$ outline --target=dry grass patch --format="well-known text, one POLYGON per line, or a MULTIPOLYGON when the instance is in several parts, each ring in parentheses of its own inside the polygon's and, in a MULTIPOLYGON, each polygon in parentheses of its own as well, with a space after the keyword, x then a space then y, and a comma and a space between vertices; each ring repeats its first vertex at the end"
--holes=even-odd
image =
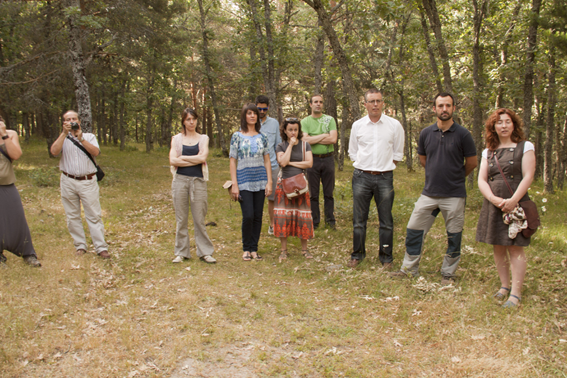
MULTIPOLYGON (((352 238, 351 166, 338 173, 337 207, 338 231, 319 229, 310 247, 315 259, 307 261, 300 254, 298 241, 293 239, 288 261, 278 265, 279 241, 267 236, 267 220, 259 243, 264 262, 241 261, 240 206, 230 203, 222 184, 228 177, 228 162, 217 156, 212 157, 208 220, 217 224, 207 228, 216 247, 217 265, 208 265, 195 258, 180 264, 172 265, 175 224, 170 195, 171 176, 167 167, 167 153, 120 152, 115 147, 104 147, 100 161, 108 175, 101 187, 103 215, 113 258, 106 262, 93 255, 75 256, 57 186, 37 186, 28 172, 44 172, 58 163, 45 158, 45 145, 24 145, 24 158, 18 163, 17 178, 34 242, 44 267, 30 270, 21 260, 6 252, 9 267, 0 273, 0 376, 13 377, 265 377, 269 376, 298 377, 501 377, 566 376, 567 319, 565 285, 567 266, 566 229, 564 219, 567 206, 564 192, 549 196, 533 193, 540 206, 544 197, 553 204, 543 216, 544 226, 533 240, 522 307, 516 312, 503 311, 490 297, 499 286, 490 248, 473 242, 480 201, 477 190, 469 191, 463 257, 455 287, 439 288, 439 272, 446 239, 442 220, 429 233, 421 269, 422 279, 393 281, 382 272, 377 258, 378 230, 376 210, 372 210, 368 236, 368 257, 357 270, 345 269, 352 238)), ((403 259, 405 227, 422 186, 424 172, 408 173, 396 172, 395 231, 395 264, 403 259)), ((532 193, 542 186, 533 184, 532 193)))

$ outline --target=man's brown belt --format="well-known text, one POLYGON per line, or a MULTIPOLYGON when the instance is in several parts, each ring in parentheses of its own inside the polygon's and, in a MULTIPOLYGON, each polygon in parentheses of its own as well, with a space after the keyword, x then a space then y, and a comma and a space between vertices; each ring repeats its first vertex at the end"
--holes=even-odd
POLYGON ((85 176, 81 176, 79 177, 71 175, 63 171, 61 171, 63 174, 70 178, 77 180, 89 180, 93 178, 96 174, 97 173, 93 173, 85 176))
POLYGON ((333 155, 333 152, 325 154, 313 154, 314 157, 323 158, 328 157, 333 155))
POLYGON ((389 171, 368 171, 362 170, 362 172, 367 173, 373 175, 380 175, 385 173, 392 172, 391 170, 389 171))

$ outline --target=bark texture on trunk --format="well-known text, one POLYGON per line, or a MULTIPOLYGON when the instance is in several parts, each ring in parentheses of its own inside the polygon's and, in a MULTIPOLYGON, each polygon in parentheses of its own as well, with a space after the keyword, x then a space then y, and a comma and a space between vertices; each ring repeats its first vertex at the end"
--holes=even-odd
POLYGON ((203 0, 197 0, 200 13, 200 26, 202 37, 202 47, 203 61, 205 68, 205 75, 207 79, 209 94, 212 103, 218 137, 219 142, 224 158, 228 157, 228 149, 225 140, 220 117, 220 112, 217 101, 210 59, 209 40, 208 31, 206 27, 206 20, 208 8, 206 12, 203 6, 203 0))
POLYGON ((446 92, 453 93, 451 73, 450 69, 449 58, 445 42, 442 33, 442 29, 436 4, 436 0, 423 0, 423 5, 428 16, 430 24, 435 36, 437 46, 442 63, 444 82, 444 89, 446 92))
POLYGON ((523 113, 524 131, 525 135, 529 140, 531 123, 533 100, 534 63, 535 57, 535 52, 537 40, 537 35, 538 23, 537 18, 539 15, 542 3, 542 0, 533 0, 532 5, 530 26, 528 31, 527 42, 526 60, 524 65, 525 69, 523 91, 524 95, 523 104, 523 113))
POLYGON ((441 82, 437 63, 433 47, 431 43, 429 32, 429 27, 426 20, 424 10, 422 6, 418 4, 420 14, 420 18, 422 29, 423 34, 427 49, 431 67, 437 88, 438 93, 443 92, 443 87, 441 82))
MULTIPOLYGON (((474 142, 476 146, 478 159, 480 160, 484 146, 482 138, 483 122, 483 112, 481 106, 481 100, 482 86, 480 74, 481 70, 480 42, 480 38, 482 27, 482 23, 486 15, 488 7, 488 0, 484 0, 479 4, 479 0, 473 0, 474 13, 473 18, 474 41, 473 48, 473 133, 472 133, 474 142)), ((472 180, 469 180, 469 184, 473 184, 472 180)), ((468 186, 472 189, 472 185, 468 186)))
MULTIPOLYGON (((71 59, 71 63, 73 75, 73 80, 75 88, 75 93, 77 104, 77 110, 81 124, 81 129, 85 132, 92 133, 92 113, 88 82, 86 77, 84 56, 82 46, 82 33, 81 29, 77 24, 76 16, 71 11, 71 16, 67 19, 67 23, 69 34, 69 54, 71 59)), ((67 0, 67 6, 79 8, 80 4, 79 0, 67 0)))
POLYGON ((495 105, 497 109, 505 106, 504 97, 504 85, 506 78, 504 72, 505 67, 508 63, 508 47, 510 44, 512 39, 513 31, 516 25, 518 16, 521 9, 522 4, 522 0, 519 0, 513 11, 511 20, 511 24, 506 33, 501 46, 500 57, 499 72, 499 76, 497 84, 497 93, 495 105))
MULTIPOLYGON (((316 11, 319 19, 332 48, 334 57, 336 58, 342 74, 343 82, 349 100, 351 119, 360 119, 360 111, 358 98, 352 75, 348 61, 337 34, 332 26, 331 17, 324 7, 321 0, 303 0, 306 3, 316 11)), ((348 125, 349 129, 352 125, 348 125)))
POLYGON ((547 98, 548 96, 547 108, 546 131, 546 137, 544 151, 544 192, 549 193, 554 193, 553 178, 553 140, 555 128, 556 85, 555 77, 556 72, 555 49, 552 44, 549 48, 549 65, 547 98))

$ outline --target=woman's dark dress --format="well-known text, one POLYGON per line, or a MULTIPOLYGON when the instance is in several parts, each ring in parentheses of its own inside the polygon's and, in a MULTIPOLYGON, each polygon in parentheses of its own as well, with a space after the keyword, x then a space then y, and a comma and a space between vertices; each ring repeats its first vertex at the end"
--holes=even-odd
MULTIPOLYGON (((526 238, 520 233, 513 239, 508 238, 508 226, 503 221, 501 209, 495 206, 486 199, 484 200, 477 227, 476 241, 495 245, 512 246, 528 246, 530 242, 530 238, 526 238)), ((515 148, 499 148, 494 151, 507 180, 513 191, 517 189, 522 179, 522 161, 524 146, 524 142, 519 142, 515 148)), ((505 199, 513 197, 503 179, 493 156, 493 151, 488 151, 487 161, 488 165, 488 183, 494 195, 505 199)), ((530 200, 527 192, 520 201, 530 200)))

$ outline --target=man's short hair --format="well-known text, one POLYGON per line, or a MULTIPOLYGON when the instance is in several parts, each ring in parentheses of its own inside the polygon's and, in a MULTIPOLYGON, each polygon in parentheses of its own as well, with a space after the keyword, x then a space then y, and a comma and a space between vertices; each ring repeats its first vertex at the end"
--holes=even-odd
POLYGON ((263 95, 260 95, 256 97, 255 102, 256 105, 260 103, 267 104, 269 107, 269 98, 267 96, 263 95))
POLYGON ((320 94, 315 94, 311 95, 309 102, 311 105, 312 103, 312 99, 315 97, 321 97, 322 100, 323 98, 324 97, 320 94))
POLYGON ((383 97, 383 95, 382 91, 376 88, 372 88, 368 90, 367 90, 365 94, 364 93, 364 97, 365 103, 367 100, 367 96, 370 94, 381 94, 383 97))
POLYGON ((441 92, 436 95, 434 99, 434 106, 436 106, 436 102, 437 98, 442 97, 450 97, 452 100, 453 106, 455 106, 455 100, 454 96, 450 93, 446 92, 441 92))

